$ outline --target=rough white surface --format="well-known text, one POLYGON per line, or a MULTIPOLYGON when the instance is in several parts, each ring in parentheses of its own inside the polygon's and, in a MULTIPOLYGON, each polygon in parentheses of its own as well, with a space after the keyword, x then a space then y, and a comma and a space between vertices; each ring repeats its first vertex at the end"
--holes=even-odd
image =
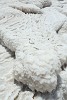
POLYGON ((51 6, 52 2, 51 4, 51 0, 36 0, 38 1, 34 0, 18 0, 21 2, 27 4, 33 4, 41 8, 48 7, 46 6, 51 6))
POLYGON ((33 13, 37 14, 35 13, 41 14, 42 13, 40 8, 35 5, 31 4, 27 4, 19 3, 17 1, 17 3, 13 5, 13 4, 9 6, 15 9, 17 9, 23 12, 28 13, 33 13))
POLYGON ((59 73, 60 62, 58 58, 57 57, 55 52, 49 48, 45 47, 48 49, 46 50, 37 50, 33 48, 25 47, 27 48, 23 48, 23 50, 25 50, 22 54, 21 50, 19 53, 17 50, 18 55, 17 53, 17 58, 20 62, 21 60, 22 65, 19 64, 21 63, 18 63, 15 65, 14 72, 15 77, 17 80, 22 82, 23 83, 28 85, 30 89, 31 88, 32 90, 37 89, 35 90, 40 91, 42 92, 47 91, 51 92, 52 90, 56 88, 57 83, 57 79, 56 72, 54 71, 58 71, 59 73), (57 58, 57 62, 56 60, 57 58), (20 77, 19 75, 20 73, 20 77))
POLYGON ((65 77, 67 72, 64 68, 65 71, 61 71, 61 66, 63 66, 67 61, 67 28, 66 30, 67 24, 67 9, 66 11, 67 5, 67 1, 66 0, 62 1, 58 0, 50 0, 52 1, 46 0, 36 0, 38 1, 32 0, 0 0, 0 43, 1 41, 0 50, 0 99, 3 100, 22 100, 24 97, 24 100, 67 100, 67 85, 66 87, 67 81, 65 77), (29 88, 34 91, 35 90, 42 92, 45 92, 44 94, 38 93, 36 94, 38 95, 34 96, 34 93, 30 91, 24 91, 26 92, 21 91, 20 87, 14 84, 14 77, 18 82, 22 82, 24 84, 28 85, 29 88), (10 51, 11 53, 15 52, 15 59, 12 57, 11 56, 10 51), (9 52, 7 48, 11 49, 9 50, 9 52), (60 74, 60 78, 58 77, 60 74), (46 93, 46 90, 47 91, 49 92, 46 93), (45 7, 48 6, 50 7, 45 7), (4 48, 7 47, 6 49, 4 48), (3 90, 2 88, 3 86, 3 90), (10 91, 9 89, 10 87, 10 91), (9 91, 9 95, 8 93, 9 91))
MULTIPOLYGON (((13 22, 11 26, 11 20, 9 20, 9 22, 8 26, 5 27, 5 24, 1 26, 0 37, 6 46, 13 51, 15 51, 16 59, 20 61, 20 58, 22 64, 21 69, 22 69, 20 73, 20 70, 19 65, 18 63, 15 69, 14 72, 17 70, 18 72, 16 76, 15 74, 15 78, 20 81, 27 85, 33 90, 35 90, 43 92, 47 91, 51 92, 52 90, 56 88, 57 82, 57 75, 56 75, 60 70, 61 63, 59 57, 58 58, 58 53, 54 49, 54 45, 52 45, 48 39, 50 34, 54 35, 56 30, 57 31, 59 27, 63 25, 63 24, 66 19, 66 17, 57 11, 52 9, 45 9, 45 13, 40 15, 35 14, 35 15, 30 14, 26 14, 20 15, 23 17, 21 18, 20 16, 13 18, 12 19, 13 22), (20 19, 19 22, 19 24, 23 24, 23 28, 21 25, 19 28, 17 28, 18 24, 15 25, 14 23, 18 23, 18 18, 20 19), (17 76, 20 74, 21 75, 21 80, 16 77, 17 76), (14 26, 15 27, 16 27, 15 31, 13 31, 14 26), (25 20, 23 21, 21 23, 21 20, 25 20), (4 27, 4 30, 1 28, 4 27), (21 74, 22 72, 23 74, 22 76, 21 74), (47 45, 46 43, 47 40, 47 45), (55 16, 56 14, 56 18, 55 16), (61 20, 60 18, 61 16, 61 20), (54 17, 54 21, 53 19, 54 17), (11 27, 12 29, 10 29, 11 27), (43 32, 44 30, 44 34, 43 32), (18 70, 17 68, 18 66, 18 70), (49 78, 48 76, 49 74, 49 78)), ((61 47, 56 47, 59 48, 61 47)), ((7 22, 6 23, 7 25, 7 22)))
POLYGON ((15 96, 16 97, 20 90, 20 87, 16 86, 14 83, 13 72, 14 60, 11 56, 9 52, 8 53, 7 49, 5 49, 5 46, 4 48, 1 44, 0 47, 0 100, 14 100, 15 96))
MULTIPOLYGON (((66 33, 67 35, 67 19, 66 21, 62 27, 59 31, 59 34, 65 34, 66 33)), ((65 40, 66 40, 66 39, 65 38, 65 40)))
POLYGON ((8 83, 4 82, 6 81, 0 80, 0 100, 15 100, 15 99, 17 96, 20 90, 20 87, 19 87, 12 83, 8 83))
POLYGON ((63 95, 65 100, 67 99, 67 67, 64 72, 63 70, 60 74, 61 82, 61 86, 63 91, 63 95))

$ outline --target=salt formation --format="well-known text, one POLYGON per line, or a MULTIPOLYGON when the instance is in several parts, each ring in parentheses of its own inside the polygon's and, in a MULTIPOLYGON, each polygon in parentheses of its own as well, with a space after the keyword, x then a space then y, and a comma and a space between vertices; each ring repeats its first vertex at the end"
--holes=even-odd
POLYGON ((50 4, 52 4, 50 0, 36 0, 38 1, 34 0, 18 0, 21 2, 27 4, 32 4, 38 6, 40 8, 42 8, 47 7, 52 5, 50 4))
POLYGON ((16 86, 13 82, 14 78, 13 77, 13 70, 14 60, 11 56, 10 54, 11 52, 1 45, 0 46, 0 100, 9 100, 7 99, 11 100, 15 100, 10 98, 15 98, 19 92, 20 91, 20 87, 16 86), (8 51, 9 51, 9 52, 8 53, 8 51))
POLYGON ((36 0, 38 1, 32 0, 7 0, 1 0, 0 3, 0 51, 0 99, 3 100, 22 100, 24 97, 24 100, 67 100, 67 85, 66 87, 67 82, 67 78, 65 78, 67 71, 66 66, 67 68, 67 33, 66 35, 67 29, 66 30, 67 24, 67 9, 66 11, 67 5, 67 1, 65 0, 64 1, 58 0, 36 0), (26 87, 29 87, 28 92, 26 87), (16 80, 15 84, 14 80, 16 80), (22 88, 26 88, 25 90, 22 88), (33 91, 37 90, 36 91, 36 92, 33 91))

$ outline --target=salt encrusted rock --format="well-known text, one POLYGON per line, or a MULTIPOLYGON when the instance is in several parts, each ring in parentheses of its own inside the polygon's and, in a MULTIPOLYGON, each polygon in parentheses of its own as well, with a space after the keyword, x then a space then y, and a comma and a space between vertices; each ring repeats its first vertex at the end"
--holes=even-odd
MULTIPOLYGON (((46 9, 44 13, 44 14, 25 14, 20 14, 20 16, 15 14, 15 17, 14 17, 10 20, 7 21, 7 19, 4 21, 6 22, 1 24, 0 38, 3 42, 5 46, 6 46, 13 51, 15 51, 16 60, 20 62, 18 62, 16 63, 14 69, 14 78, 19 81, 23 82, 23 83, 28 85, 32 90, 37 89, 35 90, 43 92, 47 91, 51 92, 52 90, 56 88, 57 84, 57 74, 60 70, 60 66, 61 66, 60 60, 58 56, 58 54, 54 49, 54 45, 52 45, 52 43, 49 39, 49 38, 52 34, 52 39, 55 34, 55 31, 59 30, 60 25, 61 27, 66 19, 66 17, 57 11, 52 9, 46 9), (18 29, 17 27, 18 25, 18 29), (3 27, 5 28, 2 28, 3 27), (18 63, 20 64, 17 64, 18 63)), ((11 14, 14 13, 11 9, 11 14)), ((8 19, 8 16, 6 12, 7 17, 8 19)), ((10 16, 9 16, 10 18, 12 17, 10 16)), ((57 42, 56 40, 55 43, 57 42)))
POLYGON ((34 14, 38 13, 36 14, 42 14, 41 9, 35 5, 31 4, 18 3, 17 1, 17 3, 13 5, 13 4, 9 6, 15 9, 17 9, 25 13, 36 13, 34 14))
POLYGON ((14 100, 18 94, 20 90, 20 87, 16 86, 14 83, 13 70, 14 60, 11 56, 10 52, 8 52, 7 48, 6 48, 1 45, 0 46, 0 100, 14 100))
MULTIPOLYGON (((51 70, 59 71, 58 70, 59 66, 61 66, 60 64, 57 68, 57 64, 59 60, 60 58, 61 63, 64 64, 62 63, 66 62, 67 58, 66 60, 67 55, 66 53, 67 49, 67 45, 65 48, 65 45, 62 43, 58 44, 60 43, 55 44, 55 47, 56 45, 55 49, 57 52, 57 53, 53 51, 53 48, 50 46, 49 48, 48 45, 44 46, 43 50, 36 50, 36 48, 32 49, 34 48, 31 48, 31 44, 29 47, 29 43, 27 47, 27 44, 23 49, 22 46, 20 46, 16 52, 16 57, 19 61, 19 62, 23 63, 20 65, 20 63, 17 63, 15 66, 15 70, 14 68, 15 72, 14 74, 17 81, 21 80, 20 81, 26 84, 33 90, 34 87, 31 87, 30 85, 30 82, 28 82, 30 78, 33 76, 37 77, 36 76, 37 76, 33 69, 35 66, 37 67, 35 69, 39 68, 40 71, 42 70, 40 69, 43 63, 43 68, 45 69, 44 66, 48 69, 47 70, 50 68, 50 71, 50 72, 48 75, 48 70, 47 72, 47 74, 45 76, 46 78, 44 81, 45 82, 47 82, 45 83, 44 84, 46 85, 46 83, 49 83, 48 82, 46 79, 48 79, 48 76, 51 75, 50 73, 51 73, 52 73, 51 70), (51 67, 49 65, 54 65, 53 67, 52 69, 51 67), (28 81, 27 80, 26 82, 27 78, 26 76, 29 76, 29 77, 28 77, 28 81), (56 57, 59 57, 55 59, 55 57, 58 56, 56 57), (51 60, 50 59, 53 59, 51 63, 51 60), (56 67, 55 67, 55 63, 57 63, 56 64, 56 67), (54 64, 54 58, 55 60, 55 62, 54 64), (58 59, 58 60, 58 61, 56 61, 56 59, 58 59), (47 63, 50 64, 48 65, 47 65, 47 63), (54 52, 54 56, 53 54, 52 56, 53 53, 54 52), (46 47, 46 52, 45 50, 46 47), (54 68, 55 68, 56 68, 56 69, 53 69, 54 68), (40 53, 41 51, 41 55, 40 53), (42 54, 43 52, 43 56, 42 54), (55 56, 55 53, 56 55, 56 56, 55 56), (26 54, 26 58, 25 56, 26 54), (42 61, 41 59, 42 57, 42 61), (44 64, 43 62, 44 60, 44 64), (35 63, 36 65, 34 65, 35 63), (26 71, 27 69, 27 73, 26 71), (29 71, 30 69, 30 73, 29 71), (22 51, 23 50, 23 53, 22 51), (23 73, 25 74, 22 74, 23 73), (30 76, 29 75, 32 75, 30 76)), ((38 88, 35 86, 35 90, 36 88, 37 90, 42 92, 41 90, 41 87, 40 90, 38 90, 39 88, 38 88)), ((50 88, 47 88, 47 85, 46 87, 45 89, 49 91, 51 90, 49 90, 50 88)), ((39 83, 41 82, 41 78, 42 79, 41 77, 40 82, 38 83, 40 88, 40 85, 41 86, 39 83)), ((35 85, 33 84, 32 83, 35 83, 33 82, 31 83, 32 85, 33 86, 35 85)), ((46 73, 45 71, 47 71, 45 70, 43 71, 46 73)), ((39 71, 40 75, 41 75, 41 71, 40 73, 39 71)), ((42 71, 43 77, 44 75, 42 71)), ((52 79, 53 79, 53 75, 52 75, 52 79)), ((37 79, 37 81, 39 81, 38 78, 37 79)), ((54 82, 56 83, 56 79, 54 82)), ((47 84, 48 85, 48 87, 51 86, 47 84)), ((46 90, 43 90, 44 88, 42 90, 44 91, 46 90)), ((44 76, 43 78, 44 80, 44 76)), ((43 82, 42 84, 43 86, 43 82)), ((55 73, 54 74, 55 76, 55 73)))
POLYGON ((33 93, 29 91, 24 91, 26 92, 20 92, 20 94, 19 94, 17 99, 15 100, 23 100, 21 99, 28 100, 36 100, 34 99, 33 98, 33 93))
POLYGON ((15 100, 17 97, 20 91, 20 87, 15 85, 14 83, 9 83, 11 82, 8 83, 3 80, 0 79, 0 100, 15 100))
MULTIPOLYGON (((18 100, 22 100, 24 97, 24 100, 28 99, 31 100, 44 100, 42 99, 47 100, 45 98, 49 97, 48 98, 48 100, 56 100, 54 99, 53 98, 53 97, 49 95, 48 94, 43 96, 43 97, 40 95, 38 95, 34 96, 34 93, 26 91, 25 92, 21 91, 20 87, 16 86, 12 80, 14 79, 12 79, 12 75, 10 71, 11 70, 12 70, 13 57, 12 59, 11 56, 4 47, 0 45, 0 59, 4 59, 2 60, 0 60, 0 70, 1 68, 0 73, 0 77, 1 75, 0 80, 0 99, 3 100, 14 100, 14 99, 18 100), (4 68, 4 70, 1 69, 4 68), (9 66, 6 66, 7 65, 9 66), (7 70, 8 69, 10 70, 7 70)), ((57 100, 60 100, 61 96, 61 92, 60 94, 61 91, 58 90, 57 94, 59 95, 59 99, 57 100)))
MULTIPOLYGON (((64 20, 63 16, 60 15, 64 15, 60 13, 58 11, 52 7, 51 8, 47 7, 48 8, 44 8, 41 10, 43 14, 44 12, 45 15, 49 14, 50 16, 47 17, 48 22, 47 20, 48 25, 51 25, 53 29, 57 32, 59 29, 60 31, 60 29, 63 25, 66 20, 67 18, 65 16, 65 21, 64 20), (59 20, 60 23, 58 23, 59 20), (61 18, 59 17, 61 16, 61 18), (47 12, 48 12, 48 13, 47 14, 47 12), (52 14, 51 15, 51 13, 52 13, 52 14), (59 15, 59 16, 58 17, 58 15, 59 15), (52 20, 53 19, 55 20, 52 20)), ((51 27, 50 26, 50 28, 51 28, 51 27)))
MULTIPOLYGON (((26 92, 20 92, 20 93, 17 99, 15 100, 23 100, 21 99, 28 100, 43 100, 43 98, 40 96, 35 96, 35 98, 33 93, 29 91, 24 91, 26 92)), ((45 97, 44 99, 45 100, 45 97)))
POLYGON ((13 81, 14 77, 13 79, 13 72, 14 60, 11 56, 10 51, 8 52, 7 48, 6 48, 1 45, 0 46, 0 80, 1 78, 4 79, 7 81, 13 81), (11 63, 11 64, 10 65, 10 63, 11 63), (8 70, 7 71, 7 69, 8 69, 8 70), (3 77, 1 77, 1 76, 2 76, 3 77))
MULTIPOLYGON (((29 43, 28 42, 29 40, 30 44, 36 43, 36 41, 38 45, 38 41, 42 41, 42 42, 46 41, 47 38, 47 41, 50 34, 51 36, 51 32, 53 35, 53 32, 58 30, 63 24, 66 19, 66 17, 57 11, 49 8, 50 9, 45 9, 45 11, 44 9, 45 13, 41 15, 35 14, 37 15, 33 14, 25 14, 21 13, 23 14, 18 15, 19 12, 15 11, 14 13, 13 9, 10 9, 10 12, 12 12, 8 14, 9 11, 5 13, 5 15, 2 15, 4 16, 6 17, 2 19, 5 21, 3 23, 1 19, 1 21, 0 30, 3 30, 1 31, 0 32, 0 37, 6 46, 13 51, 15 51, 18 45, 23 44, 29 43), (7 18, 9 19, 7 22, 7 18)), ((7 10, 6 7, 5 10, 7 10)), ((2 16, 1 14, 1 18, 2 16)))
POLYGON ((67 62, 67 28, 67 21, 66 23, 65 20, 65 16, 64 16, 57 11, 59 11, 67 16, 67 9, 66 11, 67 5, 67 0, 59 1, 61 0, 53 0, 49 1, 45 0, 23 0, 21 1, 25 4, 24 5, 17 0, 0 0, 0 43, 15 52, 16 60, 15 67, 14 64, 14 60, 9 53, 4 47, 0 45, 0 99, 3 100, 15 100, 13 99, 19 100, 23 100, 21 99, 28 100, 53 100, 67 100, 67 69, 64 69, 60 74, 59 80, 57 80, 57 75, 60 71, 60 66, 67 62), (25 82, 30 85, 28 85, 32 90, 37 89, 37 90, 42 92, 45 91, 46 90, 50 92, 50 91, 56 87, 55 91, 54 89, 51 93, 38 94, 38 95, 34 97, 34 93, 33 93, 29 91, 22 92, 18 86, 14 85, 14 84, 13 80, 15 75, 15 79, 16 79, 20 82, 26 83, 25 82), (46 86, 45 90, 40 90, 40 88, 43 88, 43 85, 39 83, 43 83, 44 81, 41 81, 44 79, 45 81, 47 83, 43 84, 46 86), (52 2, 52 7, 48 7, 44 9, 39 9, 47 6, 51 6, 51 2, 52 2), (28 14, 25 15, 24 13, 36 13, 36 15, 28 14), (37 15, 37 13, 41 13, 41 12, 45 15, 37 15), (36 85, 36 81, 33 84, 33 82, 34 80, 38 80, 36 85), (13 65, 14 66, 14 77, 13 75, 13 65), (23 7, 23 12, 21 12, 21 10, 23 7), (47 68, 42 66, 46 66, 47 64, 47 68), (46 74, 45 78, 44 78, 45 72, 46 74), (33 79, 31 82, 30 79, 30 78, 33 79), (35 63, 35 65, 37 66, 33 67, 35 63), (56 8, 57 10, 53 9, 56 8), (39 87, 36 86, 39 85, 39 87), (12 7, 9 6, 11 5, 12 7), (34 5, 33 7, 31 6, 34 5), (29 10, 30 7, 30 12, 29 10), (44 69, 43 71, 41 70, 44 69), (41 72, 41 76, 40 74, 41 72), (33 78, 32 76, 33 74, 33 78), (29 77, 29 81, 28 79, 29 77), (35 89, 34 87, 35 85, 35 89))
POLYGON ((51 6, 52 2, 51 4, 51 0, 36 0, 38 1, 34 0, 18 0, 21 1, 23 3, 29 4, 33 4, 41 8, 42 8, 46 7, 51 6))
POLYGON ((23 48, 21 47, 19 47, 19 49, 16 53, 16 59, 18 59, 21 64, 20 63, 16 63, 14 69, 14 75, 15 79, 22 82, 23 83, 28 85, 30 89, 34 90, 37 89, 35 90, 43 92, 47 91, 51 92, 52 90, 56 88, 57 83, 57 79, 56 72, 58 72, 60 68, 60 62, 58 57, 57 56, 56 52, 52 49, 48 47, 48 45, 44 47, 47 48, 42 50, 38 50, 34 47, 31 47, 31 44, 29 47, 29 45, 23 48))

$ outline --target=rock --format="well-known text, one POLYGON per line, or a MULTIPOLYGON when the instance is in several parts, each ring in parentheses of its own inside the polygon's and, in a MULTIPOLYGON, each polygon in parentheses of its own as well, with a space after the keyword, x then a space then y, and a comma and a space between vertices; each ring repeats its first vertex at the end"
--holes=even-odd
POLYGON ((21 99, 28 100, 36 100, 34 99, 33 98, 33 93, 29 91, 24 91, 26 92, 20 92, 20 93, 17 99, 15 100, 23 100, 21 99))
POLYGON ((37 50, 34 48, 29 47, 29 44, 28 47, 21 49, 25 52, 21 52, 20 50, 22 50, 20 49, 21 47, 19 49, 16 53, 16 59, 17 59, 23 64, 17 63, 15 63, 14 71, 14 75, 15 79, 22 82, 23 83, 28 85, 31 90, 32 88, 33 92, 36 88, 37 91, 45 92, 46 91, 52 92, 51 91, 56 88, 57 83, 57 79, 56 72, 59 72, 60 70, 60 62, 57 56, 56 57, 56 52, 51 49, 52 48, 47 48, 47 45, 46 47, 46 51, 45 49, 43 50, 37 50))
POLYGON ((7 22, 7 19, 2 18, 4 19, 4 22, 1 21, 1 22, 0 29, 1 27, 0 33, 0 37, 6 46, 13 51, 15 51, 18 46, 18 45, 23 44, 25 44, 29 42, 27 41, 32 42, 29 44, 32 44, 36 42, 37 42, 37 45, 39 41, 43 41, 42 42, 49 38, 49 34, 53 33, 52 34, 56 33, 53 31, 56 31, 62 26, 66 19, 66 17, 57 11, 52 9, 51 7, 51 9, 47 9, 43 10, 45 11, 45 13, 40 15, 41 14, 27 14, 21 13, 20 15, 16 14, 20 12, 15 11, 14 13, 13 9, 10 9, 10 12, 12 13, 7 14, 9 11, 5 13, 5 17, 7 17, 8 19, 8 16, 10 20, 7 22), (14 16, 13 14, 15 14, 15 18, 14 16), (40 34, 43 33, 43 35, 40 34), (34 26, 36 25, 37 27, 34 26), (10 35, 7 34, 9 33, 10 35), (61 20, 60 18, 61 16, 61 20), (12 21, 11 23, 11 19, 12 21), (20 23, 20 27, 19 25, 20 23), (18 29, 17 27, 18 25, 18 29), (44 30, 44 34, 43 32, 44 30), (24 38, 23 36, 24 34, 24 38), (47 11, 49 12, 46 12, 47 11), (56 20, 53 20, 54 19, 56 20), (34 38, 31 38, 32 37, 34 38))
MULTIPOLYGON (((14 13, 13 10, 9 10, 12 12, 11 15, 11 16, 6 14, 7 18, 9 17, 13 19, 9 20, 10 21, 5 20, 5 24, 2 23, 0 27, 1 27, 0 32, 0 38, 3 42, 6 47, 15 52, 16 60, 20 62, 18 62, 16 63, 14 69, 14 78, 18 81, 22 82, 23 84, 27 84, 31 90, 32 88, 33 92, 36 88, 37 91, 43 92, 47 91, 51 92, 52 90, 56 88, 57 84, 57 75, 60 71, 60 68, 61 64, 60 60, 58 56, 58 54, 54 49, 54 45, 52 45, 52 42, 48 39, 52 34, 52 38, 53 36, 59 28, 59 27, 63 25, 63 24, 66 19, 67 18, 56 10, 46 8, 44 14, 23 14, 25 13, 20 14, 20 16, 17 14, 14 15, 16 16, 12 18, 12 13, 14 13), (60 18, 61 16, 61 20, 60 18), (22 26, 23 24, 23 28, 22 26), (17 27, 18 25, 18 29, 17 27), (14 29, 15 27, 15 31, 14 29), (15 24, 16 23, 18 24, 15 24), (5 28, 2 28, 3 27, 5 28)), ((18 13, 17 11, 16 13, 18 13)))
MULTIPOLYGON (((9 81, 13 81, 14 78, 13 78, 13 66, 14 66, 14 59, 11 57, 11 54, 10 54, 11 53, 10 51, 8 52, 7 48, 4 47, 2 45, 0 45, 0 76, 2 75, 2 79, 5 79, 7 81, 9 80, 9 81), (10 63, 11 63, 11 64, 10 63), (7 70, 8 69, 8 70, 7 70)), ((1 78, 1 77, 0 78, 1 78)))
POLYGON ((17 97, 20 90, 20 87, 15 85, 14 83, 6 83, 5 81, 1 80, 0 79, 0 83, 3 83, 1 84, 0 85, 0 100, 13 100, 17 97))
POLYGON ((52 4, 50 0, 36 0, 38 1, 34 0, 18 0, 21 2, 27 4, 33 4, 41 8, 47 7, 52 5, 50 4, 52 4))
POLYGON ((51 25, 54 31, 55 29, 56 33, 59 29, 60 31, 60 29, 63 25, 67 18, 66 17, 64 18, 63 14, 59 13, 55 8, 51 7, 49 8, 50 7, 44 8, 42 10, 42 13, 46 14, 45 15, 49 14, 50 16, 47 17, 48 23, 47 21, 48 25, 51 25), (61 23, 56 23, 59 21, 61 23), (61 15, 61 19, 60 17, 61 15), (48 12, 49 13, 47 13, 47 12, 48 12), (53 14, 51 14, 51 13, 52 13, 53 14), (59 16, 58 17, 58 15, 59 15, 59 16), (53 19, 55 20, 52 20, 53 19), (62 21, 61 22, 61 20, 62 20, 62 21), (65 20, 65 21, 64 22, 64 20, 65 20))
POLYGON ((0 48, 0 99, 3 100, 8 100, 6 99, 13 100, 23 100, 21 99, 28 100, 67 100, 67 85, 66 87, 67 81, 66 77, 67 69, 66 67, 67 63, 67 28, 66 30, 67 24, 67 10, 66 12, 67 4, 67 0, 36 0, 10 0, 0 0, 0 48), (14 78, 15 80, 17 82, 14 82, 14 78), (37 91, 35 92, 32 91, 37 91))
POLYGON ((0 100, 9 100, 7 99, 11 100, 15 100, 14 99, 18 94, 20 90, 20 87, 16 86, 14 83, 13 70, 14 63, 14 59, 12 58, 10 53, 12 52, 8 51, 8 49, 1 45, 0 46, 0 100))
MULTIPOLYGON (((24 97, 24 100, 43 100, 43 98, 42 97, 38 95, 39 96, 32 97, 34 96, 33 92, 27 91, 23 92, 20 92, 19 96, 18 96, 17 100, 22 100, 24 97)), ((44 100, 45 100, 45 99, 44 98, 44 100)))
POLYGON ((15 9, 17 9, 25 13, 32 13, 37 14, 35 13, 40 14, 42 14, 41 9, 35 5, 31 4, 27 4, 19 3, 17 1, 17 3, 13 5, 13 4, 9 6, 15 9))

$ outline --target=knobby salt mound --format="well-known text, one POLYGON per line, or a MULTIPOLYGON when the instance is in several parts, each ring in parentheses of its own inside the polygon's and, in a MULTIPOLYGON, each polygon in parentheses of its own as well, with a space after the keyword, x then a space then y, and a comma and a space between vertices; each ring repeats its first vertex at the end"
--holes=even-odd
POLYGON ((36 0, 38 1, 32 0, 28 0, 30 1, 24 0, 14 0, 10 1, 6 0, 2 1, 2 0, 0 2, 0 45, 1 43, 0 50, 1 59, 0 68, 0 77, 2 74, 2 77, 0 79, 0 96, 2 99, 3 100, 14 100, 12 99, 21 100, 24 96, 24 100, 28 99, 31 100, 57 100, 66 100, 67 98, 67 89, 66 84, 67 80, 65 77, 67 70, 66 72, 67 60, 67 36, 66 32, 67 22, 66 11, 62 10, 62 5, 64 9, 64 3, 67 1, 63 1, 51 0, 52 1, 46 0, 36 0), (23 87, 23 84, 27 85, 30 91, 30 89, 33 90, 28 92, 26 89, 25 92, 21 91, 21 89, 19 88, 23 87), (18 87, 18 86, 14 84, 14 79, 19 83, 21 83, 21 86, 18 87), (33 91, 35 91, 35 90, 39 92, 34 94, 33 91), (40 92, 45 93, 45 94, 38 93, 40 92), (1 87, 4 87, 2 91, 1 88, 1 87), (7 92, 8 90, 9 92, 9 94, 7 94, 7 92), (15 54, 12 56, 13 52, 15 54), (10 88, 10 92, 9 90, 9 86, 10 88), (17 90, 16 91, 16 92, 13 91, 17 90), (13 86, 13 89, 11 89, 12 88, 13 86), (3 82, 3 86, 2 84, 3 82), (47 90, 47 94, 46 92, 47 90), (4 98, 3 96, 4 94, 4 98))

